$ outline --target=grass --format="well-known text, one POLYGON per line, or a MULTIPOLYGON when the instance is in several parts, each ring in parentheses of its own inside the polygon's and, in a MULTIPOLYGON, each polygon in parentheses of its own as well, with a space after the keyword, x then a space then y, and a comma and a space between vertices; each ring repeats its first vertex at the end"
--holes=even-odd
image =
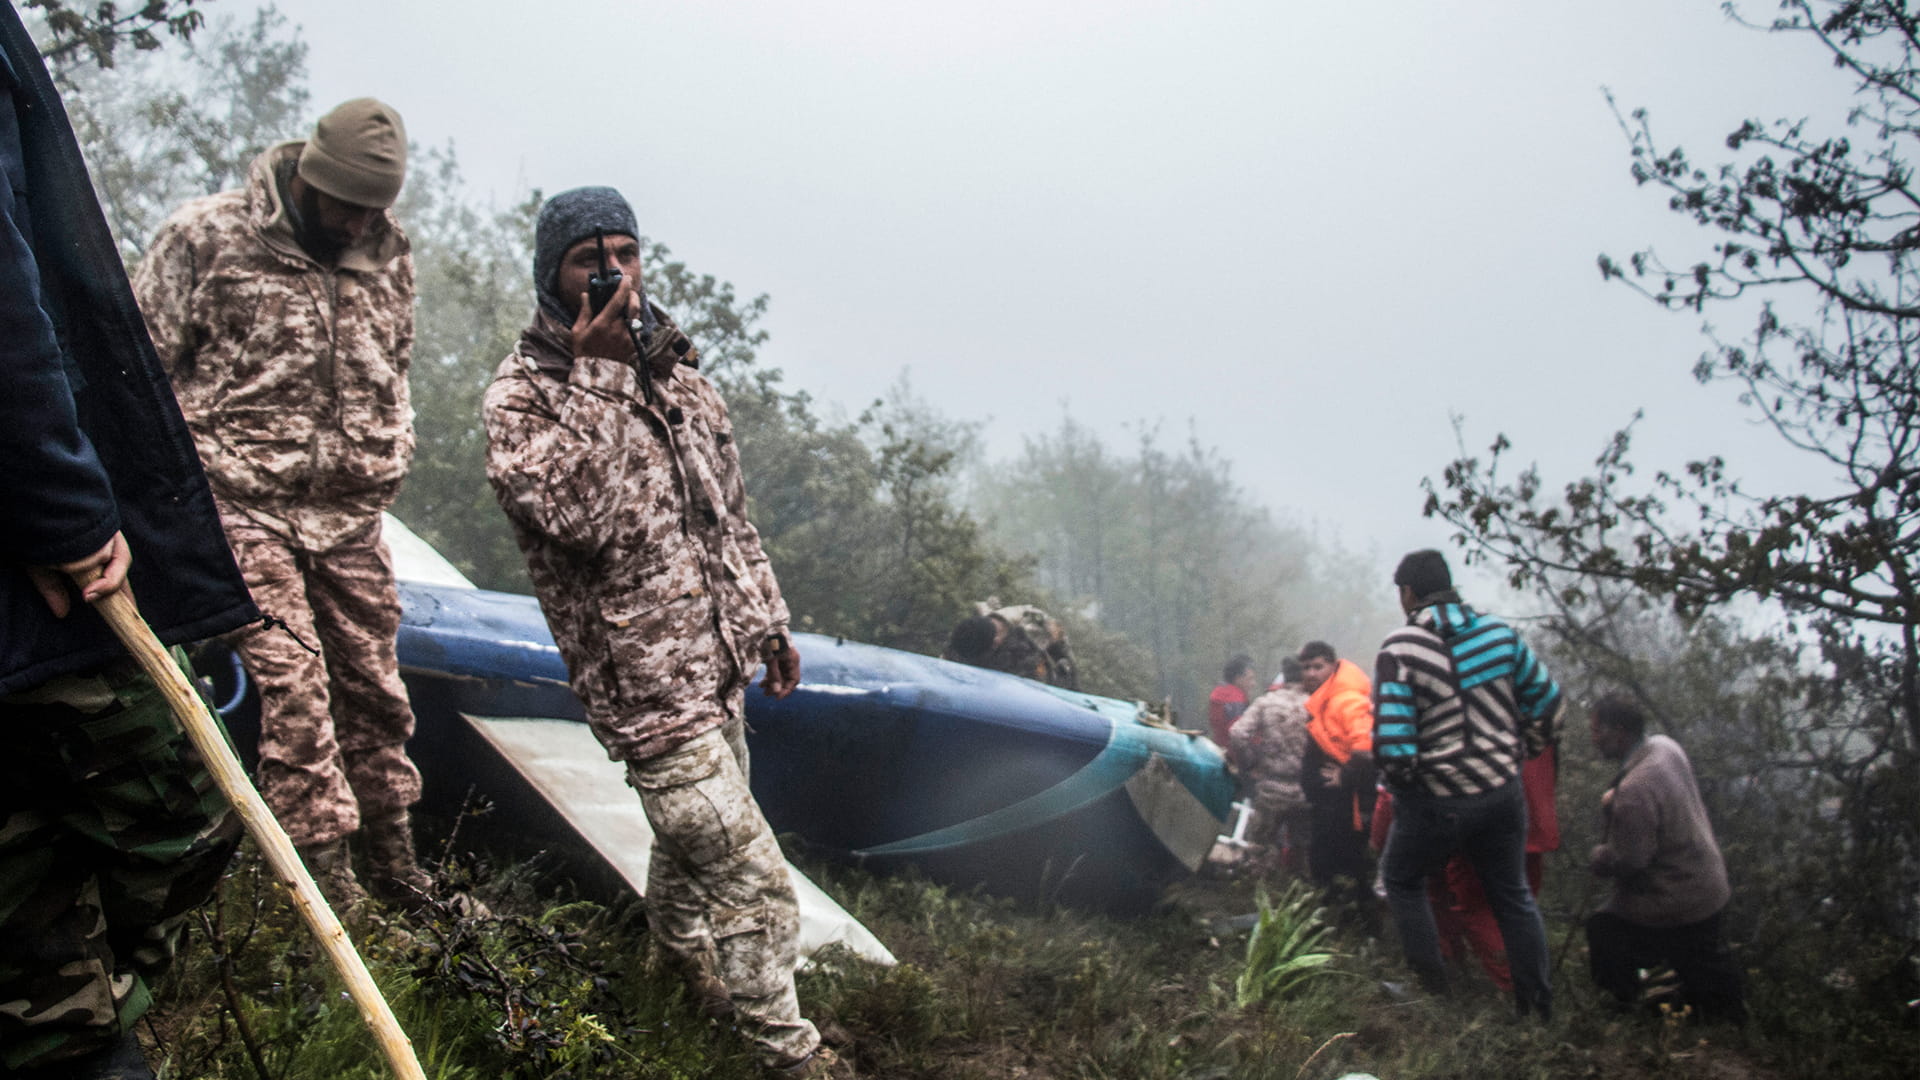
MULTIPOLYGON (((1755 1023, 1742 1031, 1614 1013, 1586 984, 1576 941, 1557 978, 1558 1009, 1552 1025, 1522 1024, 1483 981, 1448 1000, 1397 1001, 1380 982, 1406 979, 1395 944, 1314 920, 1312 894, 1284 890, 1263 907, 1245 883, 1186 882, 1151 916, 1126 921, 1063 908, 1036 909, 910 877, 881 878, 801 856, 805 869, 894 949, 902 963, 885 969, 832 950, 799 979, 804 1011, 850 1030, 862 1075, 900 1080, 1159 1080, 1331 1080, 1357 1070, 1390 1080, 1420 1077, 1906 1077, 1920 1052, 1920 1037, 1893 1014, 1875 1011, 1863 989, 1820 985, 1796 995, 1766 976, 1755 979, 1755 1023), (1231 927, 1226 917, 1263 910, 1266 945, 1231 927), (1317 955, 1308 980, 1267 980, 1291 960, 1317 955)), ((651 947, 636 903, 584 895, 555 862, 537 859, 466 867, 495 916, 474 920, 445 909, 356 936, 429 1071, 438 1080, 756 1078, 755 1062, 734 1034, 701 1019, 651 947)), ((256 859, 244 854, 207 910, 148 1023, 162 1077, 227 1080, 329 1080, 387 1075, 359 1019, 256 859)), ((1566 914, 1549 927, 1558 955, 1566 914)))

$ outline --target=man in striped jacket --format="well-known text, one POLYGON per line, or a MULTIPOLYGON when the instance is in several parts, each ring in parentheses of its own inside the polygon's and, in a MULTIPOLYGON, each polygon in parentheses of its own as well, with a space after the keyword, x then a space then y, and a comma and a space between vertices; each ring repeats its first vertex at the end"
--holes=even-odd
POLYGON ((1424 882, 1456 853, 1474 865, 1496 919, 1510 963, 1519 1013, 1550 1016, 1551 995, 1544 927, 1523 873, 1527 817, 1519 775, 1524 760, 1540 753, 1552 739, 1562 702, 1560 690, 1525 643, 1504 622, 1466 607, 1455 592, 1443 554, 1426 549, 1406 555, 1393 575, 1409 625, 1389 636, 1376 659, 1374 757, 1394 798, 1396 813, 1383 856, 1383 876, 1409 964, 1431 992, 1445 993, 1448 979, 1424 882))

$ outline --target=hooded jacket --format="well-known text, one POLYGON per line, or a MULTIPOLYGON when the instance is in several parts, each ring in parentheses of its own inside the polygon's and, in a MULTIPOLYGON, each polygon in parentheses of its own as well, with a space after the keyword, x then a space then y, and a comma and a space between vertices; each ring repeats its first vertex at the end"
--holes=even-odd
POLYGON ((292 141, 270 148, 252 162, 245 187, 197 199, 176 210, 161 227, 135 276, 134 287, 213 487, 222 504, 304 550, 322 551, 363 528, 393 501, 410 464, 414 441, 407 375, 413 338, 414 279, 408 241, 388 212, 328 267, 314 261, 298 244, 282 191, 304 144, 292 141))
POLYGON ((1341 658, 1328 679, 1307 698, 1306 707, 1310 717, 1307 733, 1329 759, 1344 767, 1355 753, 1371 750, 1374 719, 1371 697, 1371 684, 1365 672, 1349 661, 1341 658))
POLYGON ((1386 638, 1377 660, 1378 723, 1375 734, 1377 764, 1393 789, 1443 796, 1471 796, 1499 788, 1516 778, 1525 760, 1540 753, 1553 739, 1563 696, 1534 653, 1506 623, 1451 599, 1418 608, 1409 617, 1409 625, 1386 638))
POLYGON ((224 539, 196 454, 149 341, 63 107, 35 47, 12 5, 0 12, 0 273, 0 442, 0 511, 7 521, 0 533, 0 695, 14 692, 125 654, 101 619, 83 607, 56 621, 24 572, 24 566, 68 563, 99 550, 120 530, 134 553, 129 582, 144 614, 164 643, 174 644, 211 636, 258 618, 224 539))
POLYGON ((1370 754, 1374 721, 1369 678, 1357 665, 1341 658, 1329 678, 1306 699, 1308 739, 1301 766, 1300 781, 1308 802, 1317 806, 1345 806, 1355 830, 1364 829, 1364 822, 1372 807, 1374 779, 1370 754), (1329 761, 1341 767, 1340 779, 1330 783, 1321 776, 1322 767, 1329 761))

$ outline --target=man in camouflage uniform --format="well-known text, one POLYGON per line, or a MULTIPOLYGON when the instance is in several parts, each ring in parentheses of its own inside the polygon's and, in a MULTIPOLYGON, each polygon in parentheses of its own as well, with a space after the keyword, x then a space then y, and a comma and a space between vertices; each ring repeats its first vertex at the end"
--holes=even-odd
POLYGON ((172 959, 186 914, 209 895, 237 841, 239 828, 161 696, 86 604, 132 585, 156 634, 171 645, 234 629, 257 616, 225 545, 207 486, 152 349, 58 96, 17 13, 5 5, 0 14, 0 363, 0 516, 0 726, 7 750, 0 758, 0 1075, 21 1080, 105 1076, 152 1080, 132 1027, 150 1004, 152 983, 172 959), (103 575, 76 595, 70 574, 103 575))
POLYGON ((942 658, 1030 678, 1068 689, 1078 689, 1077 673, 1063 626, 1043 610, 1031 605, 999 607, 995 599, 976 604, 976 614, 956 625, 942 658))
POLYGON ((1255 699, 1230 729, 1228 753, 1242 792, 1252 803, 1254 818, 1246 839, 1261 847, 1256 864, 1263 872, 1279 868, 1290 851, 1297 863, 1310 829, 1310 813, 1301 784, 1301 765, 1308 737, 1307 693, 1298 680, 1298 664, 1293 662, 1293 674, 1255 699))
POLYGON ((743 719, 744 691, 756 665, 767 663, 764 691, 782 697, 799 682, 800 657, 787 635, 788 611, 756 530, 747 520, 745 494, 728 411, 714 387, 695 371, 692 344, 661 311, 641 358, 640 242, 632 209, 613 188, 569 190, 548 201, 537 220, 534 274, 538 308, 516 351, 501 364, 484 400, 490 481, 526 556, 532 582, 593 729, 612 759, 624 763, 655 833, 646 899, 651 928, 709 1013, 733 1009, 769 1067, 805 1076, 841 1075, 842 1066, 800 1013, 792 977, 797 959, 798 907, 783 856, 749 789, 743 719), (617 290, 596 315, 586 293, 604 258, 622 274, 617 290))
POLYGON ((396 495, 411 459, 413 436, 407 372, 413 336, 413 270, 407 241, 388 211, 404 180, 407 138, 397 113, 374 99, 355 99, 323 116, 310 139, 274 145, 252 163, 245 188, 198 199, 178 209, 161 228, 135 276, 136 291, 209 476, 231 546, 259 605, 292 632, 256 632, 237 645, 261 698, 260 784, 263 795, 335 904, 350 908, 366 898, 350 864, 346 837, 363 829, 376 889, 401 904, 417 903, 431 883, 415 862, 407 810, 420 796, 420 775, 403 748, 415 725, 394 652, 401 611, 379 517, 396 495))

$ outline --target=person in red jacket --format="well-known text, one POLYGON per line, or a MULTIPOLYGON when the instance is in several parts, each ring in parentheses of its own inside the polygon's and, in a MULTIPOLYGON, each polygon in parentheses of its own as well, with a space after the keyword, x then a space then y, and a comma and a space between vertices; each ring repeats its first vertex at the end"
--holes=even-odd
POLYGON ((1375 780, 1372 753, 1373 714, 1370 679, 1357 665, 1339 658, 1330 644, 1312 640, 1299 653, 1307 699, 1309 741, 1301 765, 1301 784, 1311 809, 1312 823, 1308 870, 1312 879, 1332 894, 1349 889, 1355 906, 1363 915, 1373 910, 1367 852, 1368 822, 1373 804, 1375 780))
POLYGON ((1208 705, 1208 720, 1210 737, 1223 751, 1229 748, 1231 729, 1235 721, 1246 711, 1258 688, 1258 677, 1251 658, 1243 654, 1234 657, 1227 662, 1223 670, 1223 683, 1212 689, 1208 705))

